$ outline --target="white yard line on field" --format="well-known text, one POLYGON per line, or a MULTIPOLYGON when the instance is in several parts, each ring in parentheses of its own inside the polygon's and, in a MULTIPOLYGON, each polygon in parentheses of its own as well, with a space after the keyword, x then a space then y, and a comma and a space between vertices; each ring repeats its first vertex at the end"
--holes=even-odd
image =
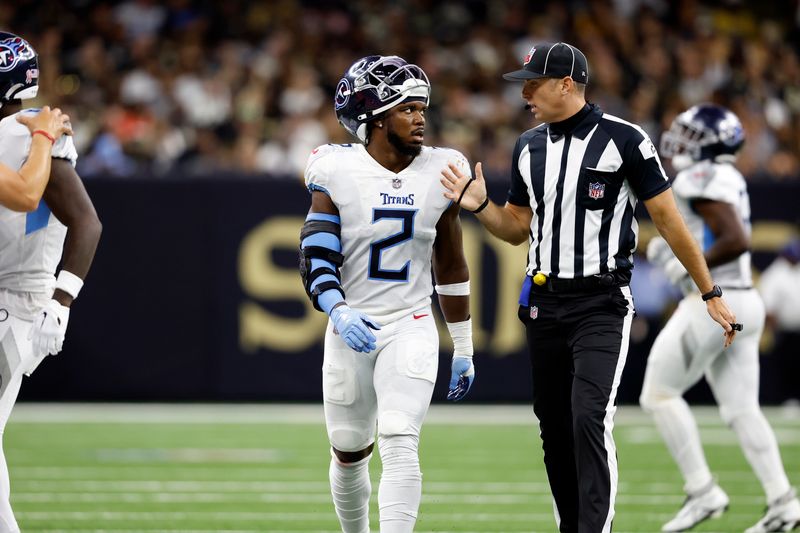
MULTIPOLYGON (((177 423, 253 424, 274 423, 320 424, 324 423, 322 404, 278 404, 274 403, 254 404, 149 404, 118 403, 110 404, 60 403, 22 403, 16 405, 11 417, 11 422, 22 423, 177 423)), ((432 405, 426 418, 426 424, 441 425, 532 425, 536 423, 531 406, 516 404, 477 405, 463 404, 437 404, 432 405)), ((615 420, 618 426, 651 424, 651 418, 637 406, 627 405, 619 407, 615 420)), ((781 407, 765 407, 765 413, 772 423, 796 425, 800 420, 800 408, 796 406, 781 407)), ((701 425, 723 425, 715 406, 698 406, 692 409, 701 425)))

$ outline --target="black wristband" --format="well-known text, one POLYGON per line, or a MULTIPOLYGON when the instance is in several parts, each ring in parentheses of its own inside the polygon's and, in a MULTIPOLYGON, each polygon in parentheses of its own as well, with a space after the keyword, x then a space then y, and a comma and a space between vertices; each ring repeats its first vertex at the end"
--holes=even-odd
POLYGON ((488 206, 490 199, 489 201, 488 193, 487 196, 483 203, 474 210, 472 212, 473 214, 477 214, 483 210, 488 206))
POLYGON ((713 298, 717 297, 721 297, 723 293, 721 287, 718 285, 714 285, 711 291, 706 293, 702 294, 702 300, 707 301, 713 298))
POLYGON ((456 202, 456 204, 460 205, 461 199, 462 201, 464 195, 469 187, 476 179, 475 177, 470 177, 469 181, 468 181, 458 198, 456 202))

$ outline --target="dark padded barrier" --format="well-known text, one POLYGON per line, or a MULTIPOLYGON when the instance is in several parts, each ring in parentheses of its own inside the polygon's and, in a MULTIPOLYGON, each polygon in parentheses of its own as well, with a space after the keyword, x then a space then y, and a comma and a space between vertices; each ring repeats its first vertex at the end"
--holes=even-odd
MULTIPOLYGON (((151 179, 131 180, 95 179, 86 183, 103 223, 104 232, 90 276, 72 311, 64 352, 41 365, 32 378, 25 380, 20 397, 24 400, 135 401, 320 401, 322 342, 325 316, 311 309, 297 271, 297 242, 310 197, 300 181, 219 176, 208 180, 151 179)), ((469 214, 463 214, 466 250, 472 270, 477 379, 467 401, 528 401, 530 377, 522 327, 516 317, 516 299, 525 266, 526 246, 512 247, 489 236, 469 214)), ((754 245, 756 266, 763 268, 788 236, 797 213, 800 183, 786 184, 755 184, 751 188, 756 234, 754 245)), ((640 317, 618 398, 621 403, 637 401, 647 352, 661 319, 640 317)), ((433 400, 444 400, 449 373, 450 346, 446 329, 441 327, 440 374, 433 400)), ((711 400, 708 390, 699 386, 690 394, 691 399, 711 400)), ((504 201, 505 184, 494 184, 491 197, 504 201)), ((765 360, 764 380, 779 373, 765 360)))

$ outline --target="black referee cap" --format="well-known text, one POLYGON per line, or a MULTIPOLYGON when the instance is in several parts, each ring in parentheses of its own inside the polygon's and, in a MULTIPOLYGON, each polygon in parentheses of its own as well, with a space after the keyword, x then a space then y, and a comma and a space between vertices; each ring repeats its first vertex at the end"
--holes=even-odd
POLYGON ((588 83, 588 64, 585 55, 576 47, 563 42, 557 43, 541 43, 533 46, 523 60, 523 68, 503 75, 506 80, 515 81, 539 78, 561 78, 569 76, 576 82, 586 84, 588 83))

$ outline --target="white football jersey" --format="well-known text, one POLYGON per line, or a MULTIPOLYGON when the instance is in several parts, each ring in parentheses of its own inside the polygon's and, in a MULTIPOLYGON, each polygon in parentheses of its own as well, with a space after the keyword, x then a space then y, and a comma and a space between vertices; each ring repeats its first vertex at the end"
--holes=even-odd
MULTIPOLYGON (((0 290, 20 292, 43 293, 49 298, 55 285, 54 273, 61 258, 66 228, 50 211, 42 199, 37 209, 29 213, 15 212, 0 205, 0 290)), ((31 134, 26 126, 16 121, 16 114, 0 120, 0 162, 15 170, 19 169, 25 162, 31 146, 31 134)), ((52 157, 69 160, 74 167, 77 160, 77 153, 71 136, 62 135, 53 146, 52 157)), ((19 113, 38 113, 37 109, 27 109, 19 113)))
POLYGON ((451 162, 459 165, 466 174, 470 172, 466 157, 453 149, 425 147, 409 166, 397 174, 387 169, 370 156, 363 144, 328 145, 316 148, 309 158, 305 175, 306 184, 310 191, 320 190, 328 194, 338 209, 341 220, 342 253, 345 257, 341 271, 343 287, 348 305, 381 321, 387 321, 430 305, 432 291, 431 258, 438 220, 451 203, 444 195, 445 189, 440 182, 441 171, 451 162))
MULTIPOLYGON (((690 202, 695 199, 704 199, 728 203, 733 206, 740 219, 748 237, 751 233, 750 210, 749 198, 745 179, 733 165, 725 163, 714 163, 708 159, 697 163, 677 174, 672 186, 680 210, 692 234, 705 252, 714 242, 714 236, 701 217, 691 207, 690 202)), ((710 269, 712 277, 716 283, 723 287, 736 288, 748 288, 752 286, 751 263, 751 254, 747 252, 729 262, 710 269)))

